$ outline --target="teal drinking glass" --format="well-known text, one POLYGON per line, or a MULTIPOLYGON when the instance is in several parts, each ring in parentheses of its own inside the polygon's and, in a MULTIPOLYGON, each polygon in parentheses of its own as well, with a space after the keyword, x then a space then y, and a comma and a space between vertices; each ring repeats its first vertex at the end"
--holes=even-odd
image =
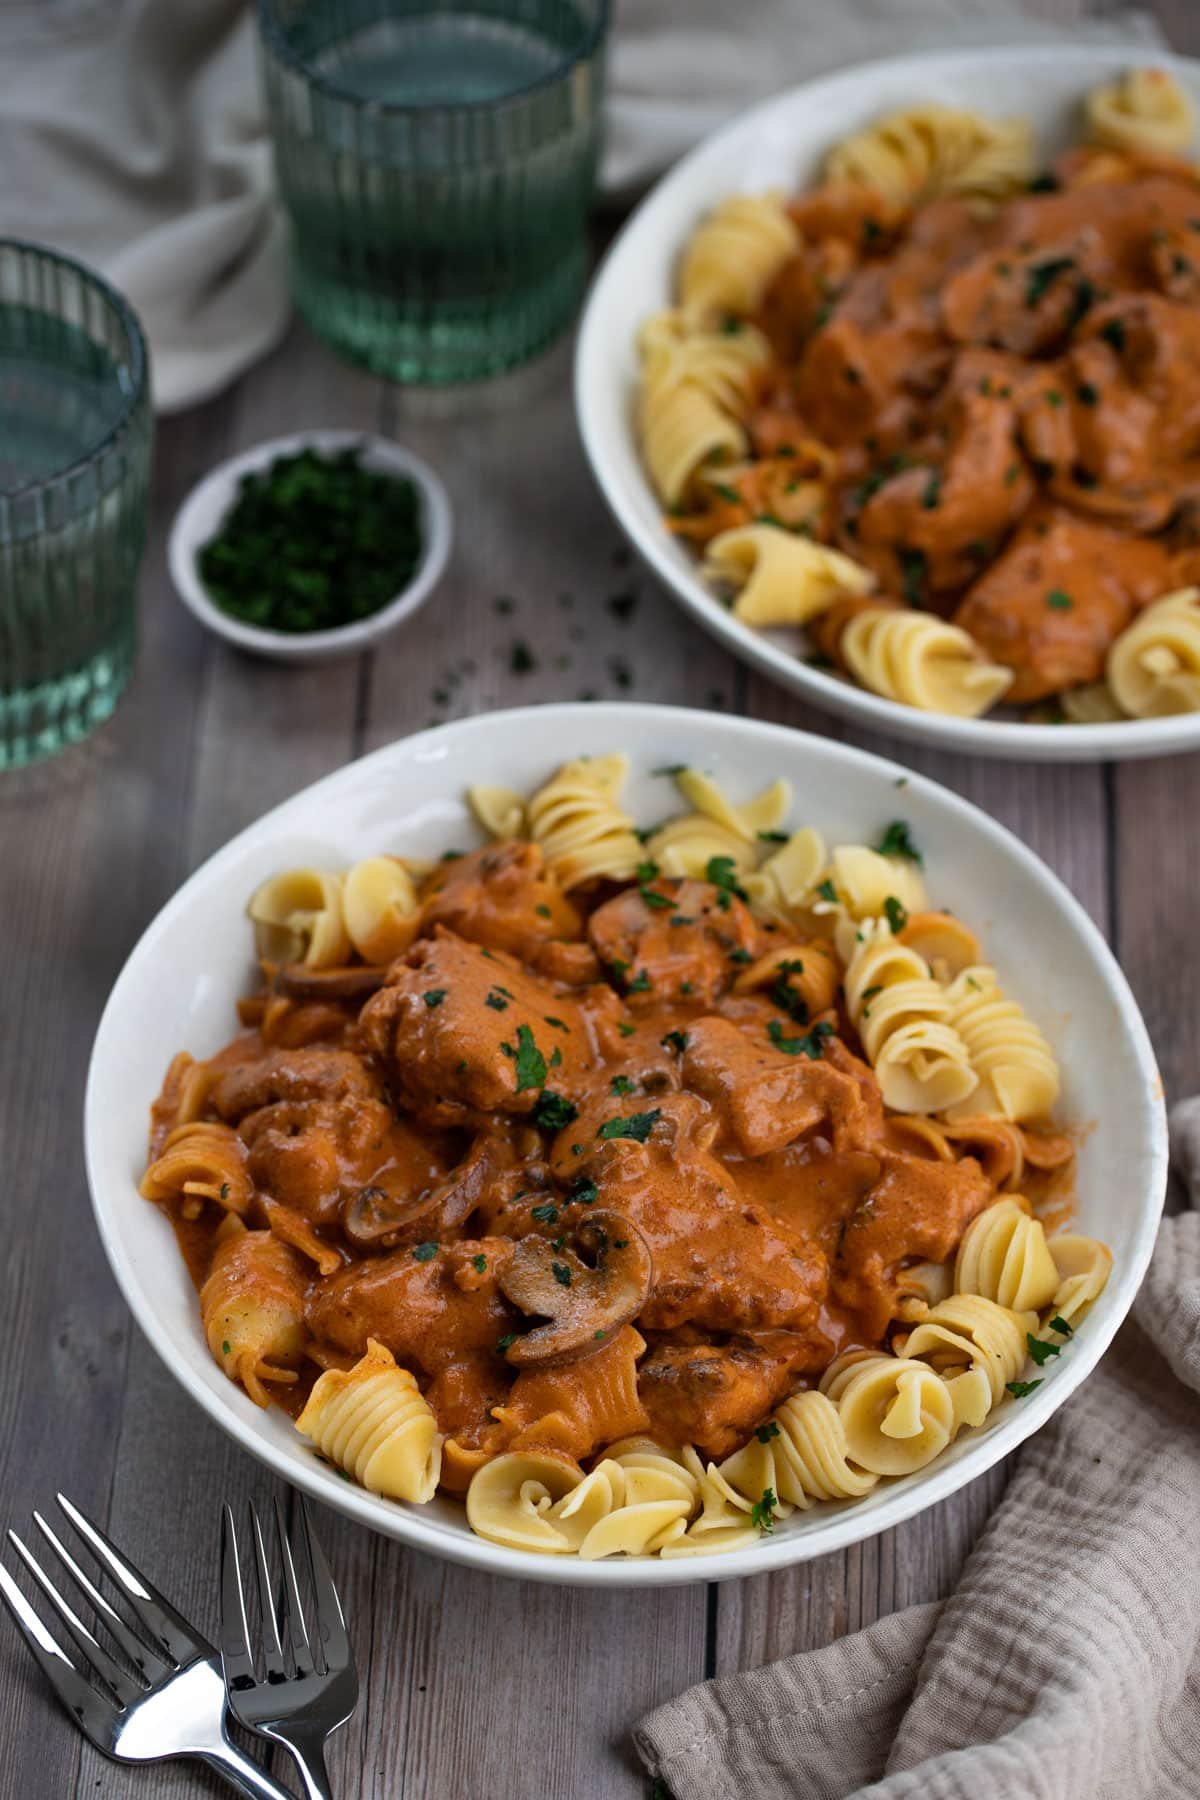
POLYGON ((136 577, 146 537, 152 421, 147 351, 138 321, 124 299, 88 269, 47 248, 0 239, 0 769, 21 766, 83 737, 114 709, 132 670, 136 644, 136 577))
POLYGON ((588 258, 586 223, 600 147, 607 0, 259 0, 264 69, 279 186, 292 223, 292 292, 311 325, 332 346, 394 380, 450 384, 507 370, 543 347, 569 323, 582 293, 588 258))

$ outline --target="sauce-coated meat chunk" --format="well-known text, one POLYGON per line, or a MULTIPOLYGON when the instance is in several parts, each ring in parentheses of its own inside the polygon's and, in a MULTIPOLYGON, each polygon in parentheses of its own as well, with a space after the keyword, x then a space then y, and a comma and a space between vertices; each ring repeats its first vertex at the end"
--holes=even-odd
POLYGON ((508 839, 442 862, 429 880, 422 921, 425 931, 442 924, 462 938, 532 960, 552 940, 577 938, 582 930, 580 916, 545 866, 539 845, 508 839))
POLYGON ((658 879, 639 888, 630 888, 600 906, 589 920, 588 935, 599 958, 623 986, 631 1003, 648 1006, 679 999, 694 999, 707 1005, 731 984, 740 967, 737 958, 757 953, 763 934, 743 902, 728 890, 704 881, 658 879))
POLYGON ((450 1124, 484 1112, 532 1114, 546 1085, 558 1093, 574 1093, 593 1058, 585 1022, 574 1000, 537 978, 504 953, 487 951, 440 928, 432 938, 420 940, 391 971, 388 984, 365 1007, 360 1020, 366 1041, 383 1063, 396 1096, 428 1117, 450 1124))
MULTIPOLYGON (((845 1119, 863 1110, 853 1078, 802 1052, 787 1054, 773 1047, 764 1032, 760 1042, 748 1031, 722 1018, 708 1017, 689 1027, 683 1065, 684 1084, 709 1101, 721 1122, 723 1134, 749 1157, 776 1150, 832 1118, 845 1119)), ((779 1031, 784 1043, 798 1042, 796 1027, 779 1031)))

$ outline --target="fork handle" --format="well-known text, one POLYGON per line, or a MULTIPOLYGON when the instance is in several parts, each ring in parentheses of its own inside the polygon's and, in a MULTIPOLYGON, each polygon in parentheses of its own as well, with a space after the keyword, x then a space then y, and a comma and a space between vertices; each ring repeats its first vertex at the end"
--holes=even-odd
POLYGON ((290 1752, 300 1776, 306 1800, 332 1800, 332 1790, 324 1756, 324 1734, 316 1734, 284 1738, 281 1733, 280 1740, 290 1752))
POLYGON ((221 1749, 199 1753, 199 1759, 209 1765, 236 1791, 252 1800, 294 1800, 294 1796, 279 1784, 256 1762, 245 1754, 230 1740, 226 1739, 221 1749))

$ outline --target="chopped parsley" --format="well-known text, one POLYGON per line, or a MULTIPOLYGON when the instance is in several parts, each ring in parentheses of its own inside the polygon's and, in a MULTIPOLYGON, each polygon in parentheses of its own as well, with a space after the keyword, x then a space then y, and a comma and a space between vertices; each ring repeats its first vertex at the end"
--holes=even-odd
POLYGON ((771 1019, 767 1026, 767 1034, 773 1046, 784 1054, 792 1056, 802 1054, 813 1060, 819 1060, 822 1054, 822 1040, 833 1033, 833 1025, 827 1021, 818 1022, 807 1034, 790 1038, 785 1035, 783 1023, 780 1019, 771 1019))
POLYGON ((645 860, 637 864, 635 871, 636 880, 641 884, 647 884, 657 878, 659 874, 659 866, 654 860, 645 860))
POLYGON ((1059 276, 1076 267, 1075 258, 1070 255, 1048 259, 1029 268, 1026 276, 1025 305, 1031 309, 1039 303, 1059 276))
POLYGON ((424 992, 423 997, 425 1005, 432 1009, 441 1005, 446 997, 447 989, 433 989, 424 992))
POLYGON ((1048 404, 1055 408, 1061 408, 1064 403, 1064 397, 1061 392, 1055 389, 1051 389, 1046 392, 1044 397, 1048 404))
POLYGON ((752 952, 740 947, 736 947, 728 952, 730 961, 739 964, 750 964, 753 960, 752 952))
POLYGON ((1055 1315, 1049 1322, 1049 1328, 1066 1337, 1073 1335, 1073 1327, 1060 1315, 1055 1315))
POLYGON ((1042 1378, 1038 1378, 1028 1381, 1010 1381, 1005 1384, 1007 1391, 1018 1399, 1026 1397, 1042 1384, 1042 1378))
POLYGON ((639 895, 645 905, 653 909, 671 909, 676 905, 673 897, 659 892, 643 884, 639 888, 639 895))
POLYGON ((746 898, 745 891, 738 885, 736 864, 732 856, 725 855, 716 855, 709 858, 705 868, 706 879, 722 893, 726 896, 723 906, 728 907, 728 895, 733 894, 742 899, 746 898))
POLYGON ((836 904, 838 900, 838 896, 832 878, 826 878, 817 885, 816 892, 825 901, 836 904))
POLYGON ((554 1028, 569 1034, 570 1028, 563 1020, 555 1016, 548 1015, 544 1015, 544 1022, 554 1028))
POLYGON ((491 1009, 500 1012, 507 1010, 508 1000, 499 992, 494 989, 486 996, 485 1005, 491 1009))
POLYGON ((538 1222, 552 1225, 557 1222, 559 1215, 558 1206, 551 1202, 546 1202, 531 1209, 530 1217, 538 1222))
POLYGON ((567 1286, 571 1285, 571 1271, 568 1265, 552 1260, 551 1270, 558 1285, 567 1286))
POLYGON ((1101 327, 1099 335, 1119 354, 1123 352, 1126 342, 1126 328, 1124 322, 1117 317, 1108 321, 1101 327))
POLYGON ((689 1042, 688 1034, 681 1030, 673 1030, 668 1032, 661 1038, 660 1042, 663 1047, 672 1049, 682 1056, 686 1050, 689 1042))
POLYGON ((924 585, 927 569, 927 559, 925 553, 918 549, 902 549, 899 553, 902 583, 902 596, 909 606, 918 607, 922 606, 924 595, 924 585))
POLYGON ((630 1077, 624 1074, 619 1074, 610 1081, 611 1092, 619 1096, 625 1096, 634 1092, 636 1084, 630 1077))
POLYGON ((780 1426, 773 1420, 755 1429, 755 1437, 761 1444, 767 1444, 771 1439, 780 1436, 780 1426))
POLYGON ((751 1522, 763 1535, 772 1532, 774 1528, 774 1515, 777 1502, 776 1495, 770 1486, 763 1490, 760 1500, 754 1503, 751 1509, 751 1522))
POLYGON ((775 830, 759 830, 756 834, 759 841, 776 844, 785 844, 788 840, 788 833, 775 830))
MULTIPOLYGON (((544 1087, 548 1071, 545 1058, 536 1046, 531 1029, 526 1023, 518 1026, 515 1056, 516 1092, 519 1093, 533 1087, 540 1088, 544 1087)), ((502 1046, 508 1055, 514 1054, 510 1047, 502 1046)))
POLYGON ((623 1021, 617 1021, 617 1029, 621 1036, 627 1038, 635 1034, 636 1028, 634 1024, 623 1021))
POLYGON ((725 484, 714 484, 714 492, 729 504, 737 505, 741 504, 741 497, 735 489, 725 484))
POLYGON ((689 766, 685 763, 674 764, 661 766, 652 770, 651 774, 656 777, 676 777, 686 772, 689 766))
POLYGON ((893 933, 897 935, 903 930, 908 920, 907 910, 896 896, 890 895, 884 899, 884 912, 893 933))
POLYGON ((475 1255, 472 1260, 472 1265, 477 1273, 485 1273, 487 1268, 487 1256, 481 1253, 475 1255))
POLYGON ((940 471, 935 470, 930 473, 922 495, 922 507, 927 510, 935 510, 938 506, 940 499, 943 481, 943 477, 940 471))
POLYGON ((1091 382, 1080 382, 1075 389, 1076 398, 1085 406, 1094 407, 1099 403, 1100 397, 1099 390, 1091 382))
POLYGON ((1029 1353, 1036 1366, 1042 1367, 1050 1357, 1060 1356, 1062 1347, 1037 1338, 1032 1333, 1026 1332, 1026 1340, 1029 1353))
POLYGON ((547 919, 552 918, 552 910, 548 905, 542 904, 538 904, 535 908, 535 913, 540 917, 547 919))
POLYGON ((589 1178, 581 1175, 576 1177, 569 1186, 567 1193, 568 1202, 580 1204, 592 1204, 598 1198, 599 1192, 597 1184, 589 1178))
POLYGON ((222 1354, 227 1357, 231 1352, 231 1346, 229 1341, 225 1340, 222 1344, 222 1354))
POLYGON ((502 1354, 515 1342, 518 1334, 515 1332, 509 1332, 498 1339, 495 1346, 496 1353, 502 1354))
POLYGON ((438 1254, 439 1244, 435 1241, 424 1241, 414 1247, 412 1254, 417 1261, 423 1263, 431 1261, 438 1254))
POLYGON ((652 986, 651 979, 647 971, 643 969, 637 973, 632 981, 627 984, 626 992, 630 994, 649 992, 652 986))
POLYGON ((661 1108, 656 1108, 647 1112, 609 1119, 600 1126, 596 1134, 601 1140, 630 1139, 644 1145, 661 1116, 661 1108))
POLYGON ((533 1111, 534 1122, 542 1130, 557 1131, 574 1121, 579 1113, 575 1105, 558 1094, 548 1089, 542 1092, 533 1111))
POLYGON ((1066 591, 1060 588, 1053 588, 1047 592, 1045 598, 1047 607, 1057 610, 1070 610, 1074 604, 1072 596, 1066 591))
POLYGON ((903 820, 893 820, 886 828, 879 843, 876 847, 880 855, 906 858, 921 867, 924 857, 913 841, 909 824, 903 820))
POLYGON ((218 1198, 223 1201, 229 1197, 230 1189, 230 1185, 228 1181, 222 1181, 220 1185, 218 1198))

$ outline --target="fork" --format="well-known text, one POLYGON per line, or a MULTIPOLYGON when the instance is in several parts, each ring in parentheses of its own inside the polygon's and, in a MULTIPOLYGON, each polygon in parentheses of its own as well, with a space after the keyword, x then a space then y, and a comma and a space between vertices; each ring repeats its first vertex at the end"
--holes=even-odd
POLYGON ((303 1497, 296 1495, 296 1524, 290 1538, 277 1496, 274 1507, 283 1583, 279 1615, 272 1601, 272 1579, 258 1511, 249 1504, 263 1644, 261 1677, 253 1651, 234 1516, 227 1503, 223 1510, 221 1574, 221 1654, 230 1709, 238 1723, 283 1745, 292 1754, 309 1800, 332 1800, 324 1756, 324 1741, 352 1715, 358 1700, 358 1678, 336 1589, 322 1550, 311 1530, 303 1497), (320 1645, 309 1639, 296 1570, 297 1553, 306 1567, 315 1605, 320 1645))
POLYGON ((110 1603, 42 1515, 35 1510, 32 1519, 57 1558, 137 1673, 133 1673, 109 1655, 14 1530, 7 1533, 13 1548, 61 1620, 76 1648, 69 1656, 1 1563, 0 1593, 28 1647, 60 1701, 85 1736, 106 1757, 133 1763, 192 1756, 208 1764, 239 1792, 256 1800, 292 1800, 291 1796, 230 1740, 226 1720, 226 1696, 219 1655, 83 1513, 59 1492, 58 1506, 125 1600, 145 1636, 139 1635, 110 1603))

